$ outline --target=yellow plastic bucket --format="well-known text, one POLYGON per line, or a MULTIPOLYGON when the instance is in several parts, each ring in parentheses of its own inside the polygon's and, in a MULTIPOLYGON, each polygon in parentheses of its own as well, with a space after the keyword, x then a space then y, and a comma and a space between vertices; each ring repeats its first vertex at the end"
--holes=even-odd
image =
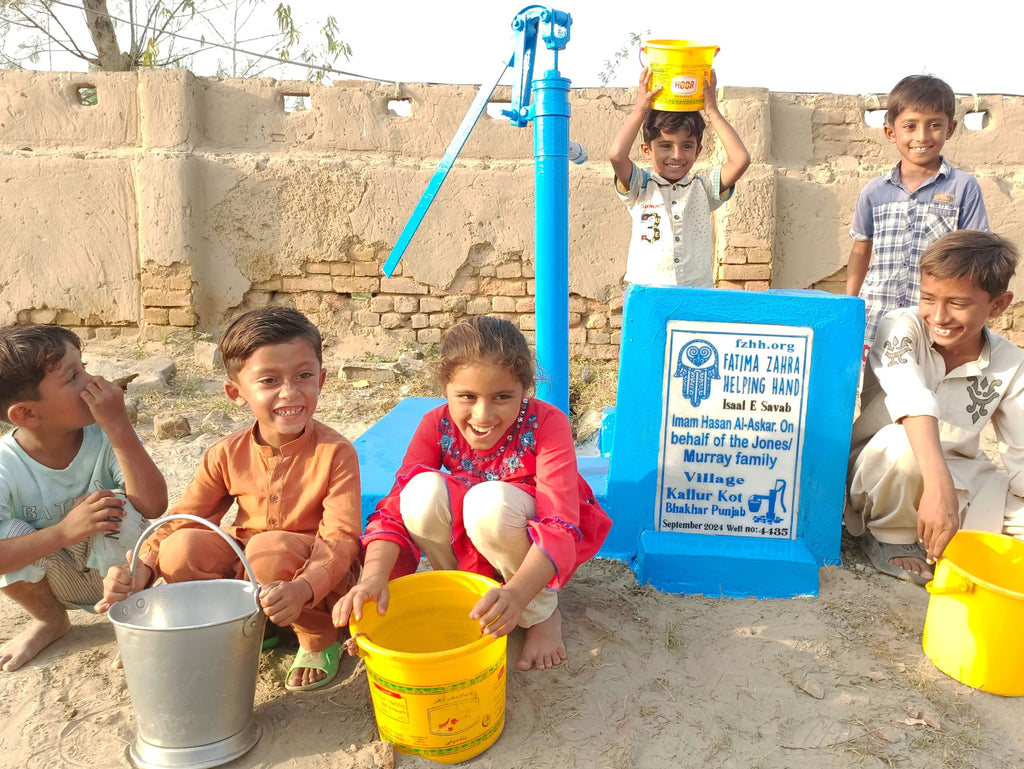
POLYGON ((649 89, 653 91, 660 86, 662 90, 651 103, 654 109, 666 111, 692 111, 702 109, 704 105, 703 87, 705 79, 710 79, 713 57, 721 50, 718 46, 701 44, 685 40, 660 39, 647 41, 640 49, 646 57, 651 76, 649 89))
POLYGON ((941 671, 966 685, 1006 697, 1024 695, 1024 591, 1024 543, 1008 536, 978 531, 958 531, 936 565, 934 579, 926 585, 930 596, 922 640, 924 652, 941 671))
POLYGON ((380 617, 374 604, 366 604, 361 621, 350 622, 350 631, 366 664, 368 682, 381 740, 392 742, 396 750, 445 763, 458 763, 480 754, 495 742, 504 727, 506 695, 506 639, 481 634, 479 622, 468 617, 470 610, 487 591, 497 586, 495 580, 461 571, 429 571, 403 577, 389 582, 390 600, 386 616, 380 617))

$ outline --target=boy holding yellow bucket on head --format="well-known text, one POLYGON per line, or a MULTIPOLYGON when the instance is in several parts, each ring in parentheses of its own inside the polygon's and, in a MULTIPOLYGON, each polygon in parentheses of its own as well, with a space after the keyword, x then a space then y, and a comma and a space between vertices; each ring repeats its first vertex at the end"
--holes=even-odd
POLYGON ((706 123, 699 111, 665 111, 657 108, 657 98, 663 89, 659 86, 651 89, 652 77, 650 67, 641 72, 636 104, 610 146, 610 159, 615 175, 616 190, 632 215, 633 223, 625 281, 650 285, 713 287, 714 281, 710 213, 732 197, 735 184, 749 166, 750 157, 740 137, 719 110, 716 91, 717 79, 713 68, 703 83, 703 103, 708 122, 719 137, 726 154, 726 163, 707 174, 693 174, 692 168, 701 151, 706 123), (630 153, 637 134, 642 131, 642 153, 651 160, 652 172, 640 169, 631 160, 630 153))
POLYGON ((943 235, 925 251, 920 260, 921 292, 918 309, 894 309, 883 316, 865 370, 860 414, 853 428, 845 523, 880 572, 921 584, 932 577, 932 566, 959 528, 1024 535, 1024 353, 1014 344, 987 329, 986 322, 1004 312, 1014 296, 1006 289, 1020 259, 1017 249, 1002 237, 978 231, 963 230, 943 235), (1006 471, 997 468, 979 448, 981 432, 991 420, 1006 471))

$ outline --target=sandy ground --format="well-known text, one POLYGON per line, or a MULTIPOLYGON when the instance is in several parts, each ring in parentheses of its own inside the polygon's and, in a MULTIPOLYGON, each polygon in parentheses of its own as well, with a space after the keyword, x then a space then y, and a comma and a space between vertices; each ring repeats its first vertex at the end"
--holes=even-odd
MULTIPOLYGON (((729 599, 664 594, 638 584, 624 564, 599 560, 584 566, 561 596, 569 661, 553 671, 518 673, 513 666, 523 639, 517 632, 510 639, 506 726, 495 746, 465 764, 482 769, 600 767, 741 767, 745 769, 863 767, 1007 769, 1024 766, 1024 699, 1002 698, 972 690, 938 672, 923 653, 920 640, 929 598, 924 589, 875 573, 851 543, 843 541, 843 565, 821 569, 819 598, 783 600, 729 599)), ((128 748, 137 731, 123 673, 112 665, 118 651, 108 619, 76 613, 73 630, 19 672, 0 674, 0 768, 129 767, 128 748)), ((427 767, 435 763, 396 753, 377 739, 364 664, 346 657, 337 680, 326 689, 302 694, 286 693, 281 683, 295 649, 284 647, 263 655, 254 711, 264 735, 253 750, 229 766, 243 768, 427 767)), ((200 436, 184 440, 151 441, 150 448, 177 495, 213 437, 200 436)), ((27 617, 11 602, 0 600, 0 643, 14 636, 27 617)), ((366 424, 337 424, 354 437, 366 424)))

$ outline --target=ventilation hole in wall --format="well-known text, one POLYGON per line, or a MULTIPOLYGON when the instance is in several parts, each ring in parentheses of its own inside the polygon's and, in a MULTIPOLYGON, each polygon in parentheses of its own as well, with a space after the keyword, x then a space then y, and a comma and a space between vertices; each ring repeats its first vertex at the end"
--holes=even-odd
POLYGON ((886 110, 882 109, 877 109, 875 110, 866 110, 864 113, 864 119, 866 126, 874 128, 880 128, 884 127, 885 123, 886 110))
POLYGON ((965 129, 971 131, 978 131, 986 129, 989 125, 990 121, 989 111, 979 111, 969 112, 964 115, 963 124, 965 129))
POLYGON ((76 95, 79 103, 83 106, 96 106, 98 103, 98 96, 97 87, 90 85, 83 85, 76 88, 76 95))
POLYGON ((511 110, 511 103, 507 101, 503 102, 499 101, 490 101, 486 106, 486 114, 492 119, 505 120, 505 121, 509 120, 508 116, 503 114, 503 110, 511 110))
POLYGON ((307 111, 311 109, 311 96, 307 94, 283 94, 283 108, 286 113, 291 113, 296 112, 307 111))
POLYGON ((397 99, 389 100, 388 105, 388 110, 399 117, 406 117, 410 115, 411 111, 411 99, 406 98, 404 99, 397 99))

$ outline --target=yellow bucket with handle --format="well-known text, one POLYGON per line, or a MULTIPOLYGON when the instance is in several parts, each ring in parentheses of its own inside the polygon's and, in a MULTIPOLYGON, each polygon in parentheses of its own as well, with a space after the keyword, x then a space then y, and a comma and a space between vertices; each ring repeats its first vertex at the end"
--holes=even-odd
POLYGON ((641 48, 641 62, 645 56, 651 76, 649 88, 651 92, 661 86, 661 91, 652 102, 653 109, 667 111, 693 111, 702 109, 704 105, 704 81, 710 79, 713 59, 720 49, 717 45, 707 45, 685 40, 658 39, 646 41, 641 48))
POLYGON ((428 571, 399 578, 389 583, 390 600, 386 616, 380 616, 374 603, 365 604, 360 621, 350 621, 350 633, 365 664, 370 691, 381 740, 391 742, 397 751, 446 763, 460 763, 484 751, 499 738, 505 722, 506 686, 506 639, 481 634, 479 622, 467 616, 482 596, 499 583, 479 575, 458 571, 428 571))
POLYGON ((922 641, 924 652, 941 671, 964 684, 990 693, 1008 696, 1024 695, 1024 595, 1024 543, 1008 536, 986 532, 961 530, 954 535, 936 565, 934 577, 926 586, 930 595, 922 641))

